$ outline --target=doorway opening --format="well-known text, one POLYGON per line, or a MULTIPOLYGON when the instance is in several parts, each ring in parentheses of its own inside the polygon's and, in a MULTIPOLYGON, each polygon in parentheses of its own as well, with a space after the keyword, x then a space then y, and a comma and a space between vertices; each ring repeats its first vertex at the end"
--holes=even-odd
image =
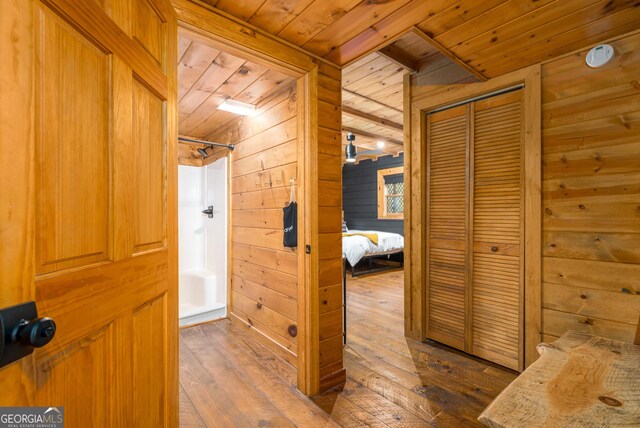
POLYGON ((227 313, 228 251, 228 158, 224 156, 209 164, 201 166, 179 165, 178 170, 179 293, 179 325, 183 327, 226 317, 227 313))
POLYGON ((198 387, 210 388, 216 378, 203 374, 218 372, 222 360, 229 365, 221 340, 232 340, 235 334, 247 334, 278 356, 287 369, 296 373, 298 351, 298 249, 285 246, 283 240, 283 207, 300 198, 298 158, 299 152, 298 83, 296 78, 277 67, 185 28, 178 28, 178 163, 179 246, 180 372, 182 402, 193 403, 197 413, 203 410, 198 404, 198 387))
MULTIPOLYGON (((404 421, 419 424, 465 425, 473 423, 489 401, 514 378, 514 374, 495 365, 414 334, 411 315, 420 301, 414 298, 412 270, 420 260, 415 257, 415 241, 425 239, 413 232, 423 219, 409 217, 413 206, 424 197, 416 190, 414 175, 421 173, 422 160, 409 146, 407 129, 410 125, 410 107, 411 87, 475 82, 475 78, 443 55, 413 31, 384 48, 343 68, 342 85, 343 168, 342 173, 343 203, 343 282, 345 298, 345 339, 344 364, 347 371, 347 380, 343 392, 316 397, 315 401, 324 409, 338 414, 343 402, 359 403, 367 397, 381 397, 404 421), (471 373, 477 376, 471 383, 466 376, 471 373), (493 386, 487 389, 475 387, 480 384, 493 386)), ((363 412, 363 420, 370 416, 363 412)))

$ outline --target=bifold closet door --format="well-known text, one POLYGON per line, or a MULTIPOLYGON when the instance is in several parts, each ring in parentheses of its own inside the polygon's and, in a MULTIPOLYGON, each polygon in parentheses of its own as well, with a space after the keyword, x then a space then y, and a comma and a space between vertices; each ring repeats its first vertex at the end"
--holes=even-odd
POLYGON ((467 265, 466 247, 468 238, 467 191, 468 181, 468 136, 469 132, 468 109, 467 105, 427 115, 428 203, 427 222, 428 244, 427 337, 460 349, 465 349, 465 327, 467 323, 466 297, 467 265))
POLYGON ((473 193, 471 211, 473 215, 472 234, 473 238, 471 308, 472 342, 472 353, 513 369, 522 369, 522 332, 523 250, 523 224, 522 213, 523 201, 522 180, 522 90, 517 91, 475 102, 473 106, 473 193))
POLYGON ((523 370, 523 245, 524 241, 522 167, 522 89, 427 115, 427 219, 427 337, 516 370, 523 370))

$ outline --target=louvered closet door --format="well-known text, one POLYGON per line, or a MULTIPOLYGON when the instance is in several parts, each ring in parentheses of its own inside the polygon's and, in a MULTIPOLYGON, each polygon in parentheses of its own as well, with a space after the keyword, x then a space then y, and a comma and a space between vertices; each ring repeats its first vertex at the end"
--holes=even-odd
POLYGON ((466 242, 468 238, 467 231, 467 176, 468 106, 462 106, 427 116, 428 196, 429 197, 427 218, 428 228, 428 308, 427 337, 457 348, 464 349, 466 320, 465 299, 467 277, 466 242))
POLYGON ((472 203, 473 221, 472 292, 471 324, 472 328, 472 353, 513 369, 522 369, 522 301, 523 267, 521 262, 523 229, 522 212, 523 203, 521 158, 522 148, 522 90, 476 102, 473 106, 473 192, 472 203))

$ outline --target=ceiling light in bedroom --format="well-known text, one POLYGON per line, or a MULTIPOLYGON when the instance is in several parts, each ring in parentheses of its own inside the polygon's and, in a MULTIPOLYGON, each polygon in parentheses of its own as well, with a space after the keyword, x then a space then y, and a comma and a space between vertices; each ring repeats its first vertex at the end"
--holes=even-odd
POLYGON ((378 141, 377 143, 377 147, 381 149, 384 148, 385 144, 385 141, 378 141))
POLYGON ((348 143, 345 149, 346 161, 346 162, 353 163, 356 161, 356 148, 353 143, 354 140, 355 142, 355 135, 351 133, 348 133, 346 138, 347 138, 348 143))
POLYGON ((248 116, 253 114, 255 110, 255 106, 251 104, 229 99, 228 99, 218 106, 218 109, 240 115, 248 116))

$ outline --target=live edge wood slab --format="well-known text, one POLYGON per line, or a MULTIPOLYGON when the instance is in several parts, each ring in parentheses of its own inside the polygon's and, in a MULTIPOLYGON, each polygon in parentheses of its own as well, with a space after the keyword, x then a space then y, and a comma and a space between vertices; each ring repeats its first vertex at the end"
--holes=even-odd
POLYGON ((527 369, 488 406, 477 420, 491 427, 551 426, 640 426, 640 346, 572 331, 568 332, 551 344, 541 343, 536 347, 541 357, 527 369))

